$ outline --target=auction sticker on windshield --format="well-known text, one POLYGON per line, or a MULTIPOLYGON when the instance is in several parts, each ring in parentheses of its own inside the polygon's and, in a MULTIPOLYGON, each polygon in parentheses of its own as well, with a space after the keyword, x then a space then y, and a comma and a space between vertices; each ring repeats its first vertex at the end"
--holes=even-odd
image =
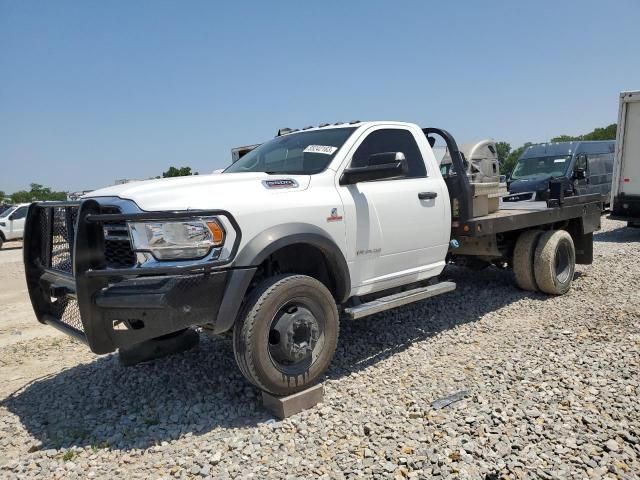
POLYGON ((315 145, 309 145, 302 151, 305 153, 319 153, 323 154, 332 155, 338 148, 333 146, 315 145))

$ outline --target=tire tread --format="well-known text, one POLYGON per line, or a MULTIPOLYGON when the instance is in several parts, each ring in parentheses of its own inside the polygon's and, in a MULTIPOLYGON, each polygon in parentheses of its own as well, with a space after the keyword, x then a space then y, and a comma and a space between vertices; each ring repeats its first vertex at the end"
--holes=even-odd
POLYGON ((540 238, 535 253, 534 271, 536 282, 542 292, 553 295, 561 295, 568 291, 572 280, 571 276, 565 285, 560 286, 556 283, 555 258, 557 247, 561 241, 566 240, 570 242, 573 252, 573 271, 575 271, 575 248, 570 234, 564 230, 551 230, 543 234, 540 238))
POLYGON ((259 379, 252 350, 247 346, 251 345, 259 314, 265 302, 275 293, 288 284, 300 282, 302 280, 317 282, 319 288, 327 290, 322 283, 312 277, 296 274, 283 274, 266 279, 253 290, 244 305, 233 332, 234 342, 234 355, 240 371, 249 381, 262 390, 270 391, 259 379))
POLYGON ((516 283, 520 289, 530 291, 538 291, 538 286, 535 279, 534 268, 534 256, 538 242, 544 231, 535 229, 523 232, 518 238, 514 249, 513 260, 513 269, 515 276, 516 283))

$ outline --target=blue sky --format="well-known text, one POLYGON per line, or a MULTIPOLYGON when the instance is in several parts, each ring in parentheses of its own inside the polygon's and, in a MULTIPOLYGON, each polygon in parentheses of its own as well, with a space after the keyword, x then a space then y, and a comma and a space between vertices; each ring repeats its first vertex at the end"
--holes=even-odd
POLYGON ((640 88, 640 3, 635 0, 586 1, 467 1, 435 2, 419 1, 225 2, 203 1, 56 1, 0 0, 0 190, 11 192, 37 182, 62 190, 90 189, 108 185, 120 178, 145 178, 158 175, 170 165, 190 166, 204 174, 229 163, 231 147, 265 141, 281 126, 298 127, 326 122, 372 119, 402 120, 449 129, 460 142, 486 137, 509 141, 515 147, 526 141, 543 141, 555 135, 583 133, 616 121, 618 92, 640 88))

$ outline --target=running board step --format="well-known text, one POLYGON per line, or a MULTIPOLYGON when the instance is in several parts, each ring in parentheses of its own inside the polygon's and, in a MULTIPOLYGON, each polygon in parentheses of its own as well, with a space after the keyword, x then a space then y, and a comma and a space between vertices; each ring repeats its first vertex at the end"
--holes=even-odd
POLYGON ((353 319, 357 319, 408 304, 455 290, 456 286, 454 282, 445 281, 434 285, 414 289, 380 298, 354 307, 345 308, 344 312, 347 317, 353 319))

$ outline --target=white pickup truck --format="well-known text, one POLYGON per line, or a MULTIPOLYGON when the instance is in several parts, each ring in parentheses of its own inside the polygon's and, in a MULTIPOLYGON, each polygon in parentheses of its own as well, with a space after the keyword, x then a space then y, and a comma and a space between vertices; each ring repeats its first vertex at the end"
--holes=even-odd
POLYGON ((456 172, 465 172, 465 161, 452 136, 445 131, 407 123, 378 121, 328 125, 283 133, 252 150, 220 174, 147 181, 116 186, 96 191, 77 202, 35 203, 29 209, 24 249, 26 274, 31 300, 38 319, 86 342, 94 353, 129 352, 197 325, 216 335, 232 331, 235 356, 241 372, 257 387, 277 395, 292 394, 318 381, 329 365, 336 347, 340 319, 355 319, 453 290, 456 284, 438 279, 448 262, 471 266, 513 267, 517 284, 522 288, 560 295, 569 289, 576 263, 592 263, 593 232, 599 228, 601 207, 597 196, 562 198, 562 188, 551 188, 551 198, 545 203, 530 202, 478 214, 474 190, 466 174, 443 177, 431 148, 438 135, 445 141, 456 172))
POLYGON ((24 231, 25 220, 27 215, 29 204, 18 204, 10 207, 0 213, 0 248, 2 248, 4 242, 22 239, 24 231))

